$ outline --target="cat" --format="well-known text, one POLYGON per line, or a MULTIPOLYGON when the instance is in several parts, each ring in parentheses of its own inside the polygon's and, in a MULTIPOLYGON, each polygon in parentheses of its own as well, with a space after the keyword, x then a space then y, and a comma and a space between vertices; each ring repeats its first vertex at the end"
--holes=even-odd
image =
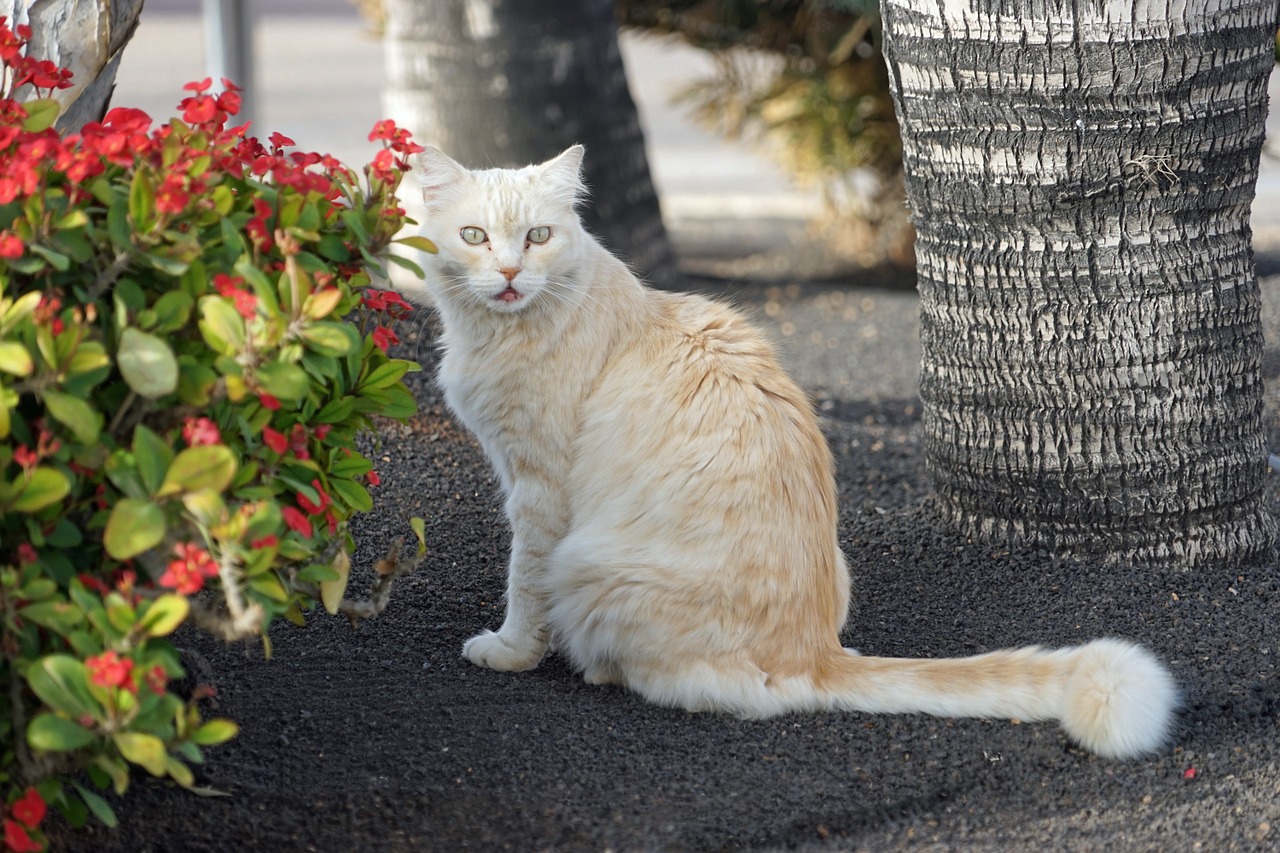
POLYGON ((512 535, 504 624, 467 640, 462 654, 477 665, 510 672, 532 669, 553 643, 592 684, 620 684, 661 705, 755 717, 818 709, 1058 721, 1072 740, 1104 757, 1129 759, 1165 744, 1178 698, 1172 677, 1149 651, 1115 638, 1052 651, 1029 647, 953 659, 900 659, 863 656, 839 643, 850 598, 850 576, 838 542, 834 464, 808 399, 781 367, 772 345, 735 310, 710 299, 648 288, 581 227, 575 208, 584 196, 581 145, 545 163, 520 169, 469 170, 433 147, 420 154, 413 167, 422 187, 428 234, 439 253, 425 257, 426 287, 441 320, 439 379, 448 406, 478 439, 502 483, 512 535))

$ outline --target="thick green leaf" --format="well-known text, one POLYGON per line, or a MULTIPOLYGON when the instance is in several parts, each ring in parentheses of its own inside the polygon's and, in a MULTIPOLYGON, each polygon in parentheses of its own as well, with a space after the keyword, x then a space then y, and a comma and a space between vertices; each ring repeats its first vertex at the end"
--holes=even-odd
POLYGON ((170 465, 158 494, 162 497, 187 492, 194 492, 208 489, 217 492, 223 491, 234 477, 237 469, 237 459, 235 453, 226 445, 208 445, 183 449, 170 465))
POLYGON ((413 364, 405 360, 393 359, 371 371, 360 384, 360 389, 381 389, 390 387, 400 380, 409 371, 413 364))
POLYGON ((282 400, 296 401, 305 396, 310 389, 310 378, 300 366, 276 361, 262 365, 256 372, 257 379, 265 391, 282 400))
POLYGON ((174 631, 186 618, 190 610, 189 602, 185 596, 176 594, 166 593, 155 599, 140 617, 139 625, 147 636, 155 637, 166 636, 174 631))
POLYGON ((121 335, 117 357, 117 363, 124 379, 131 389, 141 396, 152 399, 171 393, 176 389, 179 375, 177 359, 171 347, 164 340, 129 326, 121 335))
POLYGON ((322 603, 330 614, 337 614, 348 583, 350 572, 350 560, 345 550, 339 550, 331 564, 332 568, 336 575, 334 579, 321 582, 319 586, 322 603))
POLYGON ((86 715, 98 720, 103 711, 89 690, 85 668, 81 661, 68 655, 52 655, 42 658, 27 668, 25 677, 33 692, 49 707, 77 720, 86 715))
POLYGON ((135 172, 130 189, 128 212, 134 228, 141 233, 149 232, 154 224, 155 214, 155 193, 151 178, 146 169, 140 169, 135 172))
POLYGON ((427 549, 425 538, 425 523, 423 519, 415 516, 410 519, 410 526, 419 542, 417 552, 418 556, 425 554, 427 549))
POLYGON ((23 129, 28 132, 37 133, 52 127, 60 112, 61 107, 57 100, 50 98, 27 101, 21 105, 27 114, 27 118, 23 121, 23 129))
POLYGON ((359 484, 350 480, 334 479, 329 482, 331 492, 347 505, 360 512, 367 512, 372 510, 373 502, 367 490, 359 484))
POLYGON ((25 619, 43 626, 63 635, 68 634, 83 621, 83 615, 79 608, 67 601, 43 601, 23 607, 19 611, 20 615, 25 619))
POLYGON ((195 302, 189 294, 181 290, 171 290, 160 297, 152 307, 156 317, 155 333, 165 333, 178 329, 187 323, 195 302))
POLYGON ((129 772, 127 763, 116 757, 101 754, 95 757, 93 766, 101 770, 110 778, 114 792, 119 796, 123 796, 127 791, 129 779, 129 772))
POLYGON ((94 741, 96 736, 93 732, 76 722, 49 712, 44 712, 37 715, 28 726, 26 735, 28 744, 38 750, 53 752, 65 752, 85 747, 94 741))
POLYGON ((355 399, 347 396, 331 400, 310 419, 310 423, 321 424, 330 424, 342 422, 353 413, 355 408, 355 399))
POLYGON ((388 253, 383 256, 387 261, 408 271, 416 277, 420 279, 425 278, 425 274, 422 268, 416 263, 410 259, 401 255, 394 253, 388 253))
POLYGON ((29 475, 19 474, 11 487, 17 490, 16 495, 9 504, 8 509, 19 512, 34 513, 63 499, 70 491, 70 482, 60 470, 45 466, 34 468, 29 475))
POLYGON ((115 828, 118 824, 118 820, 114 812, 106 801, 102 797, 78 784, 73 782, 72 784, 75 790, 93 814, 102 823, 109 828, 115 828))
POLYGON ((70 429, 78 441, 84 444, 93 444, 97 442, 100 430, 100 421, 98 413, 84 400, 58 391, 46 390, 43 395, 47 410, 52 416, 70 429))
POLYGON ((438 250, 435 244, 427 238, 419 235, 413 235, 394 240, 393 242, 405 245, 426 253, 435 254, 438 250))
POLYGON ((239 731, 239 726, 231 720, 219 718, 207 721, 192 733, 191 739, 200 746, 210 746, 222 743, 236 736, 239 731))
POLYGON ((237 356, 243 350, 246 338, 246 333, 243 318, 230 303, 220 296, 205 296, 200 301, 201 319, 198 326, 207 344, 216 351, 224 355, 237 356))
POLYGON ((34 361, 26 347, 22 344, 15 341, 0 341, 0 371, 16 376, 25 377, 30 375, 34 369, 34 361))
POLYGON ((138 732, 120 732, 113 735, 113 740, 121 755, 127 760, 142 767, 155 776, 163 776, 166 772, 167 751, 163 741, 154 735, 138 732))
POLYGON ((173 449, 155 433, 142 424, 135 428, 132 450, 135 463, 142 481, 149 494, 153 494, 160 488, 166 472, 174 457, 173 449))
POLYGON ((166 526, 165 515, 161 507, 152 501, 134 498, 122 498, 113 508, 107 522, 103 541, 108 554, 117 559, 127 559, 142 553, 159 544, 164 538, 166 526))
POLYGON ((346 324, 331 322, 317 322, 309 325, 302 331, 302 337, 311 349, 322 355, 333 357, 345 356, 359 345, 358 335, 353 328, 346 324))

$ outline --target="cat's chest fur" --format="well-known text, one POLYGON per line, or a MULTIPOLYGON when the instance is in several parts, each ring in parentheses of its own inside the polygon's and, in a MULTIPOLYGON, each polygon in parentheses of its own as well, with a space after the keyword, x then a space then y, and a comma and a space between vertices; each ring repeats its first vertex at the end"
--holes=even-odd
POLYGON ((539 329, 535 327, 464 339, 446 339, 437 377, 449 407, 478 440, 493 462, 507 492, 521 476, 554 477, 568 467, 577 428, 579 408, 600 368, 600 359, 590 348, 582 346, 580 329, 539 329))

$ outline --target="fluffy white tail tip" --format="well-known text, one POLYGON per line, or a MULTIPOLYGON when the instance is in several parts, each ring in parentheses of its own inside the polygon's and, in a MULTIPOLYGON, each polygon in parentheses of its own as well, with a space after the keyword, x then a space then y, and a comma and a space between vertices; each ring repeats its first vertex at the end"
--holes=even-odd
POLYGON ((1104 757, 1116 759, 1132 758, 1158 749, 1166 742, 1174 713, 1179 703, 1177 688, 1167 669, 1147 650, 1131 643, 1112 639, 1103 639, 1086 644, 1078 650, 1074 669, 1068 681, 1061 723, 1068 735, 1086 749, 1104 757))

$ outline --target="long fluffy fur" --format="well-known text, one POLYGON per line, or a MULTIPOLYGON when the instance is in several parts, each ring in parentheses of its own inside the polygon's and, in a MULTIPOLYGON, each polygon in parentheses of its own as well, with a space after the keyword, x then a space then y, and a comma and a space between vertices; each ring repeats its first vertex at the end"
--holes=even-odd
POLYGON ((470 171, 430 148, 417 164, 438 255, 428 258, 427 285, 444 323, 439 379, 450 406, 479 439, 503 481, 513 533, 505 625, 469 640, 463 652, 474 663, 508 671, 535 667, 552 640, 593 683, 619 683, 660 704, 756 717, 812 708, 1059 721, 1074 740, 1101 755, 1123 759, 1156 749, 1165 741, 1178 694, 1166 669, 1144 649, 1113 639, 1052 651, 1026 647, 960 659, 915 660, 862 657, 838 644, 851 593, 847 568, 838 546, 833 461, 804 394, 782 370, 771 345, 734 310, 707 299, 649 290, 581 228, 575 213, 582 149, 576 146, 549 163, 518 170, 470 171), (468 225, 485 231, 484 245, 470 245, 459 236, 468 225), (530 240, 539 225, 552 229, 545 244, 530 240))

